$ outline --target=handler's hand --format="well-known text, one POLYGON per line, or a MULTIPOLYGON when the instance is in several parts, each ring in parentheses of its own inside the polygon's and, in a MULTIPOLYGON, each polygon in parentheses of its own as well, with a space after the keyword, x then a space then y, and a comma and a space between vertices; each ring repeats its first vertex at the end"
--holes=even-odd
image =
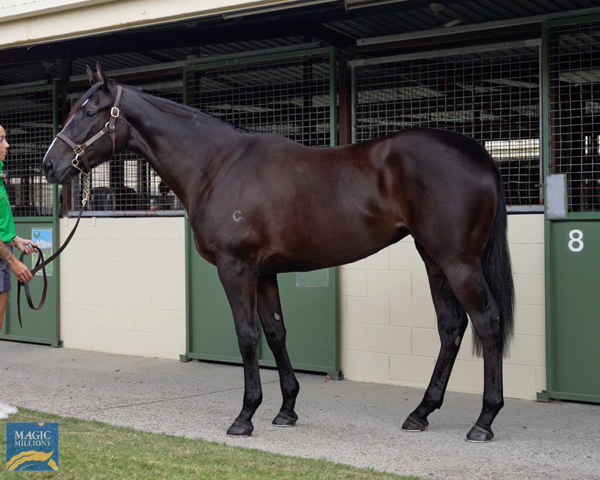
POLYGON ((31 281, 33 279, 33 275, 28 267, 23 263, 16 259, 10 265, 11 270, 15 275, 19 281, 19 282, 24 283, 31 281))
POLYGON ((33 246, 34 244, 32 240, 23 239, 19 237, 15 237, 14 242, 15 245, 21 252, 25 252, 25 254, 30 254, 34 252, 33 246))

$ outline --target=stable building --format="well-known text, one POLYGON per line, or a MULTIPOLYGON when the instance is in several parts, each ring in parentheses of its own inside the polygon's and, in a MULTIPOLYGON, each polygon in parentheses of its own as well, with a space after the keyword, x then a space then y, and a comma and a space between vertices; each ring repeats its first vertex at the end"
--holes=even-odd
MULTIPOLYGON (((6 128, 11 146, 4 173, 20 237, 34 238, 47 252, 55 251, 72 229, 82 193, 79 180, 65 187, 46 184, 41 168, 42 157, 74 103, 88 87, 85 67, 99 62, 111 78, 201 110, 243 128, 283 135, 304 144, 322 147, 364 141, 412 127, 437 127, 465 133, 482 143, 496 160, 504 179, 509 215, 509 236, 517 299, 515 336, 504 366, 505 396, 541 400, 556 398, 600 402, 599 299, 591 287, 600 268, 600 8, 594 0, 539 1, 303 0, 221 0, 166 2, 155 0, 43 0, 0 5, 0 123, 6 128)), ((215 270, 196 253, 183 206, 145 161, 125 151, 93 171, 90 201, 74 240, 49 272, 48 303, 41 312, 25 311, 22 328, 17 321, 16 295, 12 295, 0 339, 98 351, 169 358, 241 362, 231 314, 215 270)), ((356 380, 426 387, 440 349, 435 316, 424 266, 410 237, 357 263, 327 270, 279 275, 291 359, 296 369, 356 380)), ((453 391, 480 392, 483 387, 482 360, 472 355, 468 332, 448 387, 453 391)), ((264 340, 259 348, 263 366, 275 364, 264 340)), ((32 289, 36 295, 43 279, 35 278, 32 289)))

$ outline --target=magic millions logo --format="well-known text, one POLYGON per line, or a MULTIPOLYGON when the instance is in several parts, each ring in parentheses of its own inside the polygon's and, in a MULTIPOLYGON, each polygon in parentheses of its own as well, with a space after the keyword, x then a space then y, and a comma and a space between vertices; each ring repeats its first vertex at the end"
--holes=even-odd
POLYGON ((6 451, 7 471, 58 471, 59 457, 59 423, 6 423, 6 451))

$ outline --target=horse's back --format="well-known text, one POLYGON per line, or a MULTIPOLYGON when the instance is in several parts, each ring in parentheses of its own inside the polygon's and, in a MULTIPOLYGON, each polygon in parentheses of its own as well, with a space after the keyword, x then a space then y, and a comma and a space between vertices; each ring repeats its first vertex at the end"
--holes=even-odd
POLYGON ((388 137, 393 141, 395 146, 398 150, 420 162, 425 174, 434 173, 434 170, 453 171, 463 174, 465 170, 471 170, 486 175, 490 174, 497 181, 497 167, 493 159, 481 144, 472 138, 460 133, 447 130, 427 128, 421 128, 402 131, 395 135, 388 137))
POLYGON ((472 202, 472 198, 478 192, 487 194, 495 201, 501 181, 499 172, 494 160, 481 144, 469 137, 459 133, 437 129, 414 129, 404 131, 387 139, 390 144, 387 148, 389 152, 385 157, 386 164, 404 176, 404 186, 420 198, 415 198, 419 203, 428 199, 448 202, 452 200, 457 203, 472 202))

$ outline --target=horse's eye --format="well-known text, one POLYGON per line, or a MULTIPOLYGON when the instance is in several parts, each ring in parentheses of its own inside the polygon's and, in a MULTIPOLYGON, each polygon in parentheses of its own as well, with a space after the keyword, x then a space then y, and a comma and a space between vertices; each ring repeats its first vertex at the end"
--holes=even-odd
POLYGON ((87 110, 85 113, 86 117, 89 118, 94 118, 96 116, 96 112, 95 111, 87 110))

